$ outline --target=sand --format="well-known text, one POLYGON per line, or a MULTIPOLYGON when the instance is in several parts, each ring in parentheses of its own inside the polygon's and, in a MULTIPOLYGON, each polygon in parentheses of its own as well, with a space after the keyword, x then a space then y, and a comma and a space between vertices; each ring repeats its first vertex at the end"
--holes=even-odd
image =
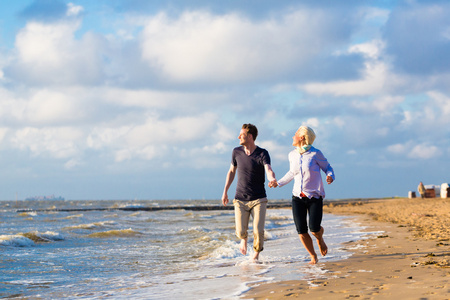
POLYGON ((384 232, 368 239, 348 243, 345 247, 354 253, 349 259, 333 262, 319 262, 318 266, 327 272, 319 279, 277 282, 254 285, 248 293, 240 298, 245 299, 362 299, 450 299, 450 251, 449 247, 450 209, 450 199, 432 198, 422 199, 418 198, 410 199, 389 199, 345 201, 324 206, 325 212, 334 214, 351 215, 359 222, 368 227, 367 231, 380 231, 384 232))

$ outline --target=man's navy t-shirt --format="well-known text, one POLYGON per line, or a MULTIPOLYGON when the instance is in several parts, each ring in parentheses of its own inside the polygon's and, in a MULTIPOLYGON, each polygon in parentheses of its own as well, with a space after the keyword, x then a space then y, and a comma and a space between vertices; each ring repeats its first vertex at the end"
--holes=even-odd
POLYGON ((235 199, 243 201, 248 201, 266 197, 266 193, 264 185, 265 179, 265 173, 264 164, 270 164, 270 157, 268 151, 257 146, 253 153, 249 156, 245 153, 244 146, 233 148, 232 157, 232 164, 237 167, 238 180, 237 183, 235 199))

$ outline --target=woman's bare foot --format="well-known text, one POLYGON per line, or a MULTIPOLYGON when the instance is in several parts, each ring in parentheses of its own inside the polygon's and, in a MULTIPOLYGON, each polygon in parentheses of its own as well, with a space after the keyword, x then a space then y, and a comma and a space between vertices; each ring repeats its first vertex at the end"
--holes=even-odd
POLYGON ((245 255, 247 254, 247 240, 245 239, 241 239, 240 246, 241 247, 239 247, 242 254, 245 255))
POLYGON ((318 260, 318 259, 317 255, 313 255, 312 257, 311 255, 311 261, 308 263, 312 265, 317 264, 318 260))
POLYGON ((328 250, 327 245, 325 243, 323 238, 322 237, 320 241, 318 240, 319 249, 321 253, 322 256, 325 256, 327 254, 328 250))
POLYGON ((260 252, 257 252, 255 251, 252 258, 254 262, 255 261, 258 261, 259 260, 259 256, 260 252))
POLYGON ((324 256, 327 254, 328 250, 328 248, 323 238, 324 229, 325 228, 321 227, 320 231, 316 233, 313 233, 317 240, 318 245, 321 255, 324 256))

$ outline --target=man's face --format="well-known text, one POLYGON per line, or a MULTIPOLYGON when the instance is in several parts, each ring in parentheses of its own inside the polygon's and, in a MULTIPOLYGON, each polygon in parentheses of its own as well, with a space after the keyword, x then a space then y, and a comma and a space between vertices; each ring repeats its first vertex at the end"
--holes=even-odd
POLYGON ((240 141, 240 145, 244 145, 247 144, 248 140, 252 138, 251 135, 249 135, 246 129, 241 129, 240 133, 238 137, 239 141, 240 141))

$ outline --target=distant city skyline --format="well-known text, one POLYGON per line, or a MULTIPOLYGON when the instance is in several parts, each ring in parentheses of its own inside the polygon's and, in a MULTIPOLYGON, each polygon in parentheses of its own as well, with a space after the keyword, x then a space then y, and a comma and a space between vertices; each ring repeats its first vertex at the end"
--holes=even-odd
MULTIPOLYGON (((0 169, 0 200, 24 199, 36 195, 60 195, 68 200, 99 199, 217 199, 221 197, 233 147, 238 146, 238 134, 243 123, 255 123, 260 133, 255 143, 269 151, 277 178, 281 178, 289 168, 287 155, 292 149, 292 136, 300 125, 310 125, 318 135, 313 145, 322 150, 336 172, 336 182, 325 187, 326 199, 408 196, 408 191, 417 191, 418 183, 439 185, 450 182, 450 19, 450 3, 443 1, 355 1, 253 1, 142 1, 108 1, 18 0, 0 2, 0 169)), ((292 184, 283 188, 267 189, 268 199, 290 199, 292 184)), ((234 194, 234 184, 229 196, 234 194)))

